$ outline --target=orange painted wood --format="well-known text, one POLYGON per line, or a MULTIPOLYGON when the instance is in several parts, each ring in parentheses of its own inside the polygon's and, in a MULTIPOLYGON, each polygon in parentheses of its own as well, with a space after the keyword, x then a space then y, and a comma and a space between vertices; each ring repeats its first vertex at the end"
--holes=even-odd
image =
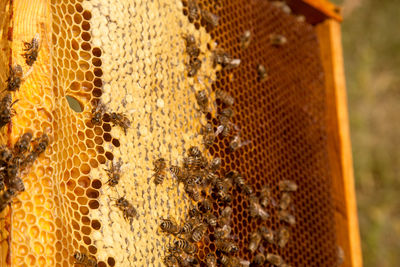
POLYGON ((341 266, 350 266, 355 267, 362 266, 362 257, 358 224, 356 200, 354 184, 353 166, 349 128, 349 124, 345 80, 342 51, 340 23, 332 19, 328 19, 317 25, 316 30, 319 36, 321 56, 325 72, 326 90, 327 123, 329 158, 333 176, 333 183, 332 187, 335 206, 336 233, 337 233, 338 244, 343 250, 345 254, 345 263, 341 266))
POLYGON ((325 20, 330 18, 340 22, 342 19, 340 12, 340 8, 326 0, 285 0, 291 8, 294 14, 301 14, 305 16, 308 23, 315 24, 313 25, 320 23, 325 20))

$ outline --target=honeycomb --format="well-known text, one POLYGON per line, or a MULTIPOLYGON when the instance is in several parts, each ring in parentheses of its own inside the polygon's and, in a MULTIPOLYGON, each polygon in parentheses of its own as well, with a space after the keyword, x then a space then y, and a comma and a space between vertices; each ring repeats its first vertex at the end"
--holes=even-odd
MULTIPOLYGON (((284 248, 262 241, 266 252, 280 255, 290 266, 337 266, 337 250, 326 139, 324 78, 317 37, 313 27, 269 2, 261 0, 197 1, 199 8, 219 15, 218 26, 213 26, 202 18, 189 18, 188 1, 154 1, 46 0, 39 1, 15 0, 0 5, 1 11, 7 15, 0 22, 3 49, 0 55, 0 80, 3 88, 8 74, 8 64, 20 64, 27 75, 19 91, 14 93, 16 115, 9 126, 2 129, 2 142, 11 146, 25 132, 32 131, 35 137, 45 133, 50 136, 51 144, 22 178, 26 188, 1 215, 1 266, 73 266, 75 252, 84 253, 97 262, 99 266, 161 266, 165 251, 174 238, 159 231, 160 219, 170 217, 182 224, 190 206, 195 204, 169 174, 160 185, 153 184, 153 161, 160 157, 165 158, 169 165, 180 165, 189 147, 199 146, 207 158, 220 157, 222 161, 221 176, 232 170, 239 171, 258 194, 264 184, 270 188, 272 199, 267 211, 271 215, 268 220, 249 218, 248 199, 234 187, 231 192, 233 213, 232 226, 239 248, 237 256, 252 262, 255 255, 247 250, 250 234, 261 226, 276 231, 286 224, 278 219, 279 181, 294 180, 299 188, 293 195, 289 211, 296 217, 296 224, 289 227, 290 239, 284 248), (233 122, 236 129, 227 138, 220 135, 211 147, 205 149, 200 129, 209 121, 216 131, 219 125, 217 117, 224 105, 215 95, 216 89, 228 92, 235 98, 233 122), (201 67, 194 77, 188 77, 189 57, 185 53, 185 43, 183 35, 193 34, 200 48, 201 67), (41 37, 39 56, 31 69, 21 55, 23 43, 37 34, 41 37), (240 59, 239 67, 231 69, 213 68, 213 50, 220 48, 240 59), (118 197, 124 197, 136 208, 138 215, 130 224, 115 204, 118 197), (120 112, 128 116, 132 125, 126 133, 111 123, 110 112, 120 112), (121 178, 115 187, 110 187, 106 169, 121 161, 121 178), (195 93, 205 89, 211 103, 209 112, 205 115, 197 105, 195 93), (91 122, 92 110, 103 103, 107 111, 100 126, 91 122), (270 44, 269 34, 283 34, 288 43, 279 47, 270 44), (236 132, 246 144, 234 151, 229 150, 229 144, 236 132), (240 38, 245 30, 251 30, 251 42, 246 49, 241 48, 240 38), (258 78, 257 67, 260 63, 265 67, 269 77, 263 81, 258 78), (71 109, 71 100, 80 107, 71 109)), ((221 256, 211 238, 199 243, 197 255, 202 262, 209 252, 221 256)), ((218 217, 222 206, 215 201, 212 212, 218 217)))

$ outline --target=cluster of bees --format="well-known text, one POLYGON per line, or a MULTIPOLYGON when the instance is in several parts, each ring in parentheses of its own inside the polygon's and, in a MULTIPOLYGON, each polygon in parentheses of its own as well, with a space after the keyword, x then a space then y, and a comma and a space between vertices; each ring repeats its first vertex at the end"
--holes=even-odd
POLYGON ((40 46, 38 36, 36 36, 29 42, 24 42, 24 52, 22 55, 25 59, 27 65, 31 67, 29 71, 24 75, 21 65, 17 64, 12 67, 10 66, 10 71, 9 76, 6 81, 7 85, 4 91, 8 92, 0 99, 0 128, 11 122, 11 119, 16 113, 12 106, 19 101, 17 100, 13 101, 11 92, 16 92, 20 87, 22 83, 28 76, 32 70, 32 67, 37 58, 39 51, 40 46))
MULTIPOLYGON (((124 219, 128 221, 129 221, 132 228, 132 223, 134 218, 137 217, 137 211, 135 207, 124 197, 120 197, 115 200, 115 206, 119 208, 123 214, 124 219)), ((111 166, 109 169, 105 169, 106 172, 108 176, 108 179, 106 183, 107 184, 111 187, 116 187, 118 184, 120 180, 121 176, 121 161, 116 162, 118 163, 111 162, 111 166)))
POLYGON ((113 125, 111 126, 117 126, 121 128, 124 132, 126 136, 127 132, 128 128, 129 129, 131 125, 131 121, 129 119, 126 114, 122 113, 114 112, 107 112, 106 107, 103 103, 99 101, 96 107, 92 109, 91 116, 91 120, 92 125, 96 126, 100 126, 103 122, 104 121, 110 121, 113 125))
MULTIPOLYGON (((21 176, 47 148, 50 141, 48 135, 44 133, 34 139, 32 132, 25 132, 17 141, 12 148, 2 145, 0 148, 0 212, 4 210, 13 200, 19 193, 25 191, 25 187, 21 176)), ((6 81, 7 85, 5 89, 6 93, 0 100, 0 129, 9 124, 16 113, 12 106, 19 101, 17 100, 13 101, 12 92, 16 92, 28 75, 24 75, 22 67, 18 64, 13 67, 10 66, 10 74, 6 81)), ((24 42, 24 52, 22 55, 25 59, 27 65, 31 67, 28 73, 32 72, 32 67, 38 56, 40 46, 38 36, 36 36, 29 42, 24 42)))
MULTIPOLYGON (((193 35, 183 35, 186 42, 186 52, 190 57, 188 67, 188 76, 192 77, 196 75, 201 66, 202 62, 198 57, 201 52, 193 35)), ((188 16, 190 21, 198 20, 201 17, 205 21, 207 25, 213 28, 218 26, 220 17, 207 10, 200 10, 196 0, 189 0, 187 5, 188 9, 188 16)), ((223 69, 232 69, 238 67, 240 63, 240 59, 234 58, 228 53, 218 47, 213 53, 213 66, 221 65, 223 69)), ((276 33, 270 33, 269 39, 272 46, 279 47, 284 45, 287 43, 287 39, 284 35, 276 33)), ((245 30, 239 38, 242 49, 246 49, 249 47, 252 38, 250 30, 245 30)), ((257 68, 258 80, 262 82, 266 80, 268 76, 265 66, 258 63, 257 68)), ((290 8, 284 1, 273 1, 273 5, 281 9, 286 13, 292 13, 290 8)), ((305 20, 304 16, 297 16, 299 21, 303 21, 305 20)))
MULTIPOLYGON (((281 227, 275 232, 264 226, 259 227, 256 231, 251 233, 249 237, 249 241, 248 250, 252 253, 256 253, 253 260, 253 263, 258 266, 262 266, 267 262, 275 266, 288 267, 289 265, 285 263, 281 256, 276 254, 268 253, 265 255, 265 248, 261 245, 263 240, 270 244, 275 244, 282 248, 286 245, 289 240, 290 234, 289 230, 287 226, 291 226, 295 224, 295 217, 289 213, 288 208, 291 202, 291 194, 297 190, 297 185, 295 182, 288 180, 283 180, 279 182, 279 189, 281 193, 278 216, 280 221, 284 223, 285 225, 281 227)), ((266 186, 261 188, 257 198, 256 194, 250 194, 249 199, 249 209, 250 217, 259 218, 264 221, 268 219, 270 215, 265 210, 272 200, 270 189, 266 186)))
MULTIPOLYGON (((94 126, 98 126, 102 125, 103 121, 112 123, 112 127, 118 126, 126 134, 131 125, 131 122, 126 114, 122 113, 112 112, 107 112, 106 106, 99 101, 96 107, 92 109, 90 122, 94 126)), ((138 217, 138 212, 132 203, 125 198, 125 196, 120 196, 115 199, 111 198, 116 202, 114 204, 122 213, 124 219, 129 222, 132 229, 133 220, 138 217)), ((121 170, 122 164, 121 159, 115 163, 112 161, 109 168, 105 169, 108 179, 105 183, 112 188, 116 188, 121 178, 121 170)), ((97 261, 92 257, 82 252, 76 251, 74 254, 74 259, 76 264, 78 264, 89 267, 94 267, 98 266, 97 261)))
MULTIPOLYGON (((231 206, 232 198, 230 193, 234 186, 240 192, 246 195, 248 202, 249 217, 266 221, 270 216, 266 210, 272 199, 270 189, 265 186, 257 194, 251 186, 246 183, 242 175, 236 171, 227 171, 223 177, 218 175, 221 165, 221 159, 217 157, 208 162, 197 146, 193 146, 188 149, 187 156, 183 160, 182 166, 171 165, 168 170, 176 181, 183 184, 185 192, 196 204, 190 208, 185 220, 181 226, 171 217, 161 219, 160 230, 176 237, 172 244, 167 247, 167 253, 163 260, 165 266, 199 266, 203 262, 195 255, 198 250, 198 243, 204 239, 213 240, 219 253, 217 257, 211 253, 206 256, 204 264, 210 267, 217 266, 249 266, 250 262, 239 258, 234 255, 239 249, 235 241, 230 224, 233 210, 231 206), (218 218, 212 211, 215 201, 221 206, 218 218)), ((265 249, 260 245, 262 240, 272 244, 276 244, 281 248, 285 246, 289 239, 289 231, 286 226, 282 227, 275 233, 263 226, 256 231, 250 234, 248 248, 251 253, 256 253, 252 263, 260 267, 267 262, 276 266, 289 267, 278 254, 264 253, 265 249)), ((295 224, 295 218, 287 211, 291 201, 291 193, 297 190, 297 184, 289 180, 284 180, 279 183, 281 195, 279 206, 279 219, 286 224, 291 225, 295 224)), ((166 159, 160 158, 154 161, 154 182, 158 185, 162 183, 167 173, 166 159)))
MULTIPOLYGON (((232 197, 229 193, 234 185, 242 193, 246 195, 250 218, 265 221, 270 217, 267 211, 267 207, 272 201, 270 189, 265 185, 257 194, 252 187, 246 183, 242 175, 235 171, 227 171, 223 178, 217 175, 221 162, 221 158, 214 158, 209 164, 197 147, 191 147, 183 161, 183 166, 171 166, 169 170, 179 183, 183 183, 185 191, 192 200, 196 202, 198 206, 191 208, 183 225, 179 225, 172 218, 162 219, 160 226, 161 230, 178 238, 168 247, 164 262, 166 266, 197 266, 201 264, 209 266, 247 266, 251 265, 262 266, 268 262, 273 265, 285 267, 289 266, 279 254, 265 253, 265 249, 262 245, 263 240, 271 244, 276 244, 282 248, 287 244, 290 236, 288 226, 295 225, 295 217, 288 211, 291 201, 291 194, 297 190, 297 185, 293 181, 285 180, 279 183, 281 195, 278 214, 279 220, 285 224, 275 232, 262 225, 249 235, 248 251, 254 255, 252 263, 239 258, 234 255, 239 249, 232 238, 230 220, 232 213, 231 201, 232 197), (209 238, 213 236, 218 254, 208 254, 203 263, 194 255, 197 251, 197 242, 201 242, 203 238, 209 238), (224 207, 217 218, 211 211, 213 201, 223 203, 224 207)), ((215 131, 212 124, 208 123, 202 127, 201 132, 205 148, 211 147, 220 134, 223 138, 233 136, 229 143, 229 151, 234 152, 251 141, 242 141, 240 130, 232 121, 235 99, 227 92, 216 88, 215 94, 220 103, 217 114, 219 125, 215 131)), ((193 35, 184 35, 186 46, 186 52, 189 56, 188 73, 189 78, 195 76, 201 67, 201 62, 198 58, 201 52, 199 47, 193 35)), ((204 10, 199 10, 196 0, 188 0, 188 18, 192 22, 201 18, 212 28, 218 26, 219 16, 204 10)), ((242 61, 222 49, 217 47, 212 53, 213 67, 221 66, 222 70, 230 70, 238 67, 242 61)), ((198 90, 195 95, 200 111, 206 114, 211 112, 210 105, 206 90, 198 90)), ((154 162, 155 184, 161 184, 166 174, 166 163, 164 159, 159 159, 154 162)), ((287 43, 287 37, 273 32, 269 37, 270 44, 275 47, 281 47, 287 43)), ((239 39, 242 49, 247 49, 251 43, 252 35, 250 30, 245 30, 239 39)), ((258 63, 256 70, 258 81, 263 82, 269 77, 264 65, 258 63)), ((286 12, 291 9, 286 5, 278 5, 286 12)))
MULTIPOLYGON (((185 192, 196 204, 190 208, 185 222, 181 226, 172 218, 162 218, 160 225, 161 231, 172 235, 177 238, 167 249, 167 254, 163 260, 166 266, 200 266, 201 262, 194 254, 198 251, 197 243, 201 242, 204 238, 210 239, 210 235, 206 235, 207 231, 214 235, 216 247, 221 253, 220 257, 216 257, 212 254, 207 255, 206 260, 207 266, 217 266, 217 260, 226 266, 242 266, 237 264, 245 261, 238 258, 233 255, 238 251, 238 247, 231 235, 231 228, 230 224, 232 212, 230 205, 232 198, 229 192, 233 185, 232 177, 226 177, 222 178, 217 174, 221 165, 221 158, 214 158, 209 162, 202 154, 198 147, 193 146, 188 149, 187 156, 183 160, 182 166, 173 165, 169 167, 169 171, 176 181, 183 184, 185 192), (212 211, 212 206, 215 201, 219 202, 224 207, 218 218, 212 211)), ((167 167, 164 159, 156 159, 154 163, 155 178, 154 182, 159 185, 163 180, 158 178, 160 174, 165 175, 167 167)))
POLYGON ((219 16, 207 10, 201 9, 200 8, 196 0, 189 0, 188 3, 188 16, 190 21, 195 21, 201 18, 205 21, 205 23, 211 27, 215 27, 218 26, 219 22, 219 16))
POLYGON ((4 210, 6 206, 12 202, 13 198, 17 196, 18 193, 25 191, 25 187, 22 180, 21 175, 28 167, 32 165, 37 158, 45 151, 49 143, 49 137, 45 133, 32 140, 34 134, 27 132, 22 135, 14 145, 12 150, 5 146, 0 146, 0 189, 1 193, 0 198, 0 212, 4 210))
MULTIPOLYGON (((207 148, 213 145, 216 138, 221 134, 223 138, 228 136, 234 132, 236 133, 230 141, 229 146, 231 152, 235 151, 240 148, 249 143, 251 141, 243 141, 240 135, 240 131, 236 125, 232 123, 232 118, 234 114, 232 107, 235 101, 231 95, 225 91, 218 89, 217 88, 216 92, 216 98, 220 100, 223 104, 222 108, 218 112, 217 116, 219 124, 215 132, 210 122, 203 126, 200 132, 203 136, 203 143, 205 146, 207 148)), ((209 105, 209 100, 205 91, 206 90, 199 90, 196 94, 196 99, 201 111, 205 113, 210 112, 209 105)))

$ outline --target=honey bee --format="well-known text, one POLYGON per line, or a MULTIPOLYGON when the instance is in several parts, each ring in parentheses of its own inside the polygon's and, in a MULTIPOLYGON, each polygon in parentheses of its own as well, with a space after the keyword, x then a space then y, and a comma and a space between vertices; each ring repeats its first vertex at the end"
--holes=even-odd
POLYGON ((36 60, 38 56, 40 46, 39 43, 39 36, 37 33, 36 36, 33 38, 32 38, 31 42, 23 42, 24 44, 24 49, 22 49, 26 52, 21 56, 25 57, 27 65, 32 66, 36 60))
POLYGON ((103 120, 103 116, 105 112, 105 107, 102 103, 98 103, 97 107, 92 109, 91 114, 92 115, 91 122, 94 125, 101 125, 103 120))
POLYGON ((197 252, 197 246, 194 244, 189 243, 187 240, 179 239, 181 240, 175 240, 174 243, 175 249, 180 249, 184 251, 185 253, 189 254, 193 254, 197 252))
POLYGON ((206 213, 210 212, 212 205, 210 201, 211 200, 205 199, 204 200, 198 203, 198 208, 203 214, 206 213))
POLYGON ((5 185, 4 180, 5 180, 5 176, 4 172, 0 172, 0 192, 1 192, 5 189, 5 185))
POLYGON ((219 192, 224 191, 222 192, 227 192, 229 188, 227 187, 230 185, 229 182, 227 183, 224 182, 227 181, 229 181, 229 179, 224 179, 224 180, 220 178, 218 178, 217 180, 216 178, 215 185, 215 189, 219 192))
POLYGON ((191 171, 195 171, 200 169, 204 164, 203 159, 200 157, 188 157, 183 159, 183 165, 187 170, 191 171))
POLYGON ((272 244, 274 241, 274 232, 271 230, 263 226, 261 227, 260 227, 259 231, 263 239, 272 244))
POLYGON ((198 259, 195 257, 191 255, 186 255, 186 256, 184 259, 182 256, 178 257, 178 261, 180 265, 180 266, 187 267, 200 267, 200 263, 198 259))
POLYGON ((0 165, 3 166, 3 165, 7 165, 10 160, 11 160, 12 156, 12 154, 9 148, 3 145, 1 145, 0 148, 0 165))
POLYGON ((189 218, 193 219, 197 221, 199 221, 201 219, 202 215, 200 211, 199 211, 197 207, 193 207, 189 209, 189 213, 188 214, 189 218))
POLYGON ((217 175, 214 173, 210 171, 206 172, 205 173, 204 178, 203 185, 206 186, 210 184, 215 184, 218 179, 219 179, 218 175, 217 175))
POLYGON ((160 225, 161 230, 163 231, 171 234, 176 235, 180 233, 180 229, 176 222, 170 219, 161 219, 162 221, 160 225))
POLYGON ((279 181, 279 187, 280 191, 287 192, 292 192, 297 191, 298 186, 297 185, 295 182, 288 180, 281 180, 283 181, 279 181))
POLYGON ((253 217, 259 217, 263 220, 267 220, 269 218, 269 214, 262 208, 258 201, 258 199, 253 197, 253 198, 250 199, 250 208, 249 206, 250 216, 253 217))
POLYGON ((229 124, 231 119, 233 115, 233 110, 230 108, 224 108, 226 109, 222 109, 218 115, 219 122, 224 126, 229 124))
POLYGON ((284 13, 288 14, 292 14, 290 13, 292 12, 290 7, 289 7, 285 1, 272 1, 271 4, 276 7, 281 9, 284 13))
POLYGON ((228 238, 231 232, 232 228, 228 225, 225 225, 216 229, 215 230, 214 235, 216 239, 224 239, 228 238))
POLYGON ((271 193, 269 187, 267 186, 263 186, 260 193, 260 203, 264 208, 267 207, 267 206, 269 202, 270 196, 271 198, 271 193))
POLYGON ((221 159, 220 157, 216 157, 212 159, 210 163, 208 168, 210 172, 215 172, 219 170, 221 166, 221 159))
POLYGON ((257 67, 258 79, 261 81, 265 81, 268 77, 268 75, 264 66, 264 65, 259 64, 257 67))
POLYGON ((131 224, 132 222, 134 217, 137 217, 137 212, 136 210, 130 202, 123 197, 121 197, 117 199, 116 202, 115 206, 116 206, 123 212, 123 216, 125 220, 129 220, 131 224))
POLYGON ((279 205, 280 207, 280 209, 285 210, 287 209, 291 202, 291 197, 289 193, 287 192, 283 192, 285 193, 282 193, 279 205))
POLYGON ((305 22, 306 21, 306 17, 303 15, 296 15, 296 20, 299 22, 305 22))
POLYGON ((154 167, 153 170, 155 172, 163 172, 165 170, 166 166, 166 160, 163 158, 159 158, 154 161, 153 162, 154 167))
POLYGON ((23 169, 24 169, 29 166, 37 159, 38 155, 36 152, 32 151, 29 154, 24 157, 20 164, 20 168, 23 169))
POLYGON ((217 193, 218 198, 223 202, 228 203, 230 203, 232 200, 232 195, 223 190, 219 191, 217 193))
POLYGON ((287 38, 285 36, 278 34, 273 33, 275 34, 270 34, 269 37, 270 43, 274 46, 281 46, 287 43, 287 38))
POLYGON ((246 145, 250 143, 250 141, 249 140, 245 141, 242 141, 240 135, 235 135, 231 141, 230 140, 229 146, 231 151, 233 152, 246 145))
POLYGON ((234 98, 230 94, 223 90, 219 89, 215 90, 216 98, 220 99, 222 102, 228 106, 233 106, 235 101, 234 98))
POLYGON ((196 41, 194 36, 192 35, 184 35, 184 38, 186 42, 186 53, 192 58, 197 58, 200 54, 200 50, 198 46, 196 45, 196 41))
POLYGON ((218 26, 220 17, 215 14, 214 14, 209 11, 205 10, 201 10, 201 13, 202 17, 206 23, 212 27, 214 27, 218 26))
POLYGON ((243 259, 237 259, 239 260, 239 264, 238 267, 249 267, 251 263, 249 263, 251 262, 243 259))
POLYGON ((96 267, 98 266, 96 261, 93 259, 92 259, 87 255, 78 251, 74 253, 75 264, 78 264, 83 265, 89 267, 96 267))
POLYGON ((213 145, 214 142, 216 138, 216 135, 214 133, 210 133, 203 136, 203 143, 207 148, 213 145))
POLYGON ((120 161, 115 164, 112 161, 111 164, 111 168, 109 169, 105 169, 105 170, 107 173, 109 179, 108 180, 106 183, 110 185, 109 186, 113 187, 117 185, 120 179, 121 173, 121 163, 120 161))
POLYGON ((213 227, 216 227, 217 223, 217 218, 214 214, 210 212, 211 213, 208 213, 204 216, 205 222, 209 225, 213 227))
POLYGON ((252 253, 254 253, 257 249, 261 241, 262 237, 259 232, 254 232, 250 234, 250 240, 248 248, 251 252, 252 253))
POLYGON ((172 176, 177 179, 178 182, 183 182, 185 181, 187 177, 187 173, 182 169, 178 166, 174 165, 172 165, 169 169, 172 176))
POLYGON ((221 65, 224 68, 228 66, 232 59, 231 55, 221 49, 215 49, 217 50, 213 51, 213 67, 216 67, 217 64, 221 65))
POLYGON ((47 134, 43 133, 42 135, 34 140, 36 143, 33 148, 33 152, 35 152, 38 156, 45 151, 47 147, 49 144, 50 140, 47 134))
POLYGON ((196 0, 189 0, 188 3, 188 16, 190 20, 197 20, 199 17, 199 8, 196 0))
POLYGON ((180 234, 187 234, 192 232, 194 228, 197 221, 197 218, 190 218, 189 220, 184 222, 184 224, 181 228, 180 230, 180 234))
POLYGON ((14 109, 11 107, 19 100, 12 102, 12 98, 11 94, 7 94, 1 99, 0 104, 0 128, 1 128, 10 122, 11 122, 11 119, 16 113, 14 109))
POLYGON ((2 212, 7 206, 9 204, 12 202, 12 198, 13 198, 16 192, 14 188, 8 188, 7 190, 2 192, 0 196, 0 212, 2 212))
POLYGON ((240 39, 241 43, 241 47, 245 49, 250 45, 251 39, 251 31, 249 30, 245 30, 241 36, 240 39))
POLYGON ((202 61, 197 58, 191 58, 189 62, 189 67, 188 76, 191 77, 195 76, 200 68, 201 68, 202 62, 202 61))
POLYGON ((224 254, 222 254, 220 258, 220 262, 222 265, 223 266, 231 266, 231 262, 230 257, 224 254))
POLYGON ((194 35, 190 34, 188 35, 184 34, 182 35, 186 42, 187 47, 188 46, 195 45, 196 43, 196 41, 194 35))
POLYGON ((281 266, 283 263, 283 258, 282 260, 281 256, 277 255, 278 254, 267 253, 266 260, 270 263, 276 266, 281 266))
POLYGON ((231 59, 229 63, 225 68, 226 69, 231 69, 236 68, 240 65, 241 61, 241 60, 237 58, 235 59, 231 59))
POLYGON ((157 185, 162 183, 165 177, 166 162, 164 158, 159 158, 153 162, 154 167, 153 170, 155 172, 153 176, 155 177, 154 179, 154 183, 157 185))
POLYGON ((254 258, 254 260, 253 260, 256 265, 262 266, 265 262, 266 259, 264 254, 262 253, 257 253, 257 254, 254 258))
POLYGON ((166 255, 163 259, 163 263, 168 267, 178 267, 180 266, 176 257, 174 254, 170 254, 166 255))
POLYGON ((26 152, 28 150, 33 136, 32 133, 28 132, 22 135, 14 145, 14 150, 15 154, 22 154, 26 152))
POLYGON ((126 136, 127 133, 127 129, 131 126, 131 122, 125 114, 121 113, 112 112, 110 115, 110 119, 113 124, 113 126, 118 126, 123 129, 123 130, 126 136))
POLYGON ((206 263, 207 267, 217 267, 217 260, 215 256, 213 254, 209 253, 206 257, 206 263))
POLYGON ((22 67, 18 64, 13 67, 10 66, 10 75, 6 81, 7 82, 7 86, 6 90, 10 92, 14 92, 18 90, 19 90, 20 87, 24 77, 22 67))
POLYGON ((208 123, 202 128, 201 133, 203 136, 203 142, 206 147, 213 145, 214 141, 215 141, 216 135, 214 132, 212 125, 209 123, 208 123))
POLYGON ((215 68, 217 64, 221 65, 222 67, 223 68, 228 70, 231 69, 235 68, 239 66, 241 61, 240 59, 235 59, 228 53, 221 49, 216 49, 213 53, 213 67, 215 68))
POLYGON ((230 256, 229 259, 229 266, 234 267, 241 267, 248 266, 251 264, 247 261, 242 260, 237 257, 233 256, 230 256))
POLYGON ((208 107, 209 101, 207 96, 205 90, 201 90, 197 92, 195 94, 197 102, 202 112, 206 113, 207 111, 208 113, 208 107))
POLYGON ((191 236, 191 240, 194 242, 199 242, 203 237, 208 227, 207 226, 205 223, 199 223, 193 230, 191 236))
POLYGON ((218 225, 223 227, 225 225, 229 225, 231 217, 233 211, 231 207, 229 205, 222 210, 221 214, 218 219, 218 225))
POLYGON ((232 254, 237 252, 238 250, 238 248, 236 244, 235 244, 230 240, 216 240, 216 245, 219 250, 227 254, 232 254))
POLYGON ((164 182, 165 176, 163 172, 159 172, 157 173, 156 173, 152 176, 154 176, 154 183, 157 185, 162 184, 163 180, 164 182))
POLYGON ((295 225, 296 221, 294 216, 287 211, 285 210, 280 210, 278 214, 280 220, 285 222, 291 225, 295 225))
POLYGON ((278 238, 277 242, 279 247, 283 248, 287 243, 289 239, 290 235, 289 230, 285 227, 281 227, 278 232, 278 238))
POLYGON ((215 131, 215 136, 217 136, 222 133, 222 136, 225 137, 226 137, 231 133, 232 129, 232 124, 226 117, 220 116, 219 115, 219 119, 223 121, 224 121, 224 123, 220 123, 222 124, 218 126, 216 132, 215 131))
POLYGON ((16 176, 12 176, 14 177, 9 177, 9 187, 14 189, 17 192, 21 192, 25 191, 25 187, 23 181, 20 177, 16 176))
POLYGON ((211 133, 213 133, 214 132, 213 127, 211 124, 212 123, 208 123, 202 127, 200 131, 200 134, 205 135, 211 133))
POLYGON ((337 266, 339 266, 343 264, 345 259, 345 255, 343 250, 341 246, 337 246, 337 266))
POLYGON ((189 196, 192 200, 196 201, 196 202, 200 200, 200 194, 196 187, 192 185, 186 184, 185 187, 185 191, 189 196))
POLYGON ((188 150, 188 156, 193 157, 200 157, 202 153, 201 153, 200 149, 196 146, 191 146, 188 150))
POLYGON ((250 185, 246 184, 241 174, 238 174, 233 177, 234 182, 238 188, 240 188, 244 193, 248 195, 252 195, 254 192, 253 188, 250 185))
MULTIPOLYGON (((14 178, 15 180, 18 174, 19 170, 19 169, 18 165, 14 162, 10 163, 5 170, 6 175, 5 178, 5 183, 7 187, 11 187, 11 181, 14 185, 14 178)), ((11 160, 14 161, 14 159, 11 160)))

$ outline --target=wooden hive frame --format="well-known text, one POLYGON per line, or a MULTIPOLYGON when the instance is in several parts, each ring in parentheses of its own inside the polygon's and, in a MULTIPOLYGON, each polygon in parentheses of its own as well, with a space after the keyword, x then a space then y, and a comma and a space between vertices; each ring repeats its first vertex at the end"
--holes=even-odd
MULTIPOLYGON (((342 19, 339 13, 339 9, 325 0, 291 0, 287 3, 296 13, 304 15, 309 23, 315 25, 319 41, 322 61, 325 72, 327 117, 328 140, 330 165, 332 169, 336 227, 338 243, 343 249, 346 259, 343 266, 362 266, 361 248, 359 235, 352 160, 346 93, 341 40, 340 23, 342 19)), ((7 79, 6 75, 10 58, 10 53, 15 47, 9 48, 14 33, 6 27, 11 19, 8 15, 19 16, 9 10, 12 2, 17 3, 21 1, 4 1, 0 3, 0 25, 2 34, 0 42, 2 50, 0 54, 0 79, 2 83, 7 79), (1 16, 3 14, 8 16, 1 16)), ((37 1, 37 6, 45 6, 45 1, 37 1)), ((0 265, 3 266, 5 258, 3 254, 0 259, 0 265)), ((30 18, 39 22, 44 18, 30 18)), ((21 5, 21 9, 30 8, 21 5)), ((16 46, 20 48, 21 42, 16 46)), ((48 49, 45 45, 42 49, 48 49)), ((49 11, 40 10, 44 13, 49 11)), ((28 30, 34 32, 33 28, 28 30)))
POLYGON ((338 243, 343 249, 346 260, 343 266, 362 266, 362 257, 359 232, 356 201, 351 144, 349 126, 348 111, 343 58, 341 32, 340 23, 342 19, 339 8, 327 1, 323 0, 292 0, 288 3, 294 11, 305 15, 308 21, 315 25, 319 40, 322 63, 325 71, 327 118, 329 157, 332 170, 336 227, 336 231, 338 239, 338 243))

